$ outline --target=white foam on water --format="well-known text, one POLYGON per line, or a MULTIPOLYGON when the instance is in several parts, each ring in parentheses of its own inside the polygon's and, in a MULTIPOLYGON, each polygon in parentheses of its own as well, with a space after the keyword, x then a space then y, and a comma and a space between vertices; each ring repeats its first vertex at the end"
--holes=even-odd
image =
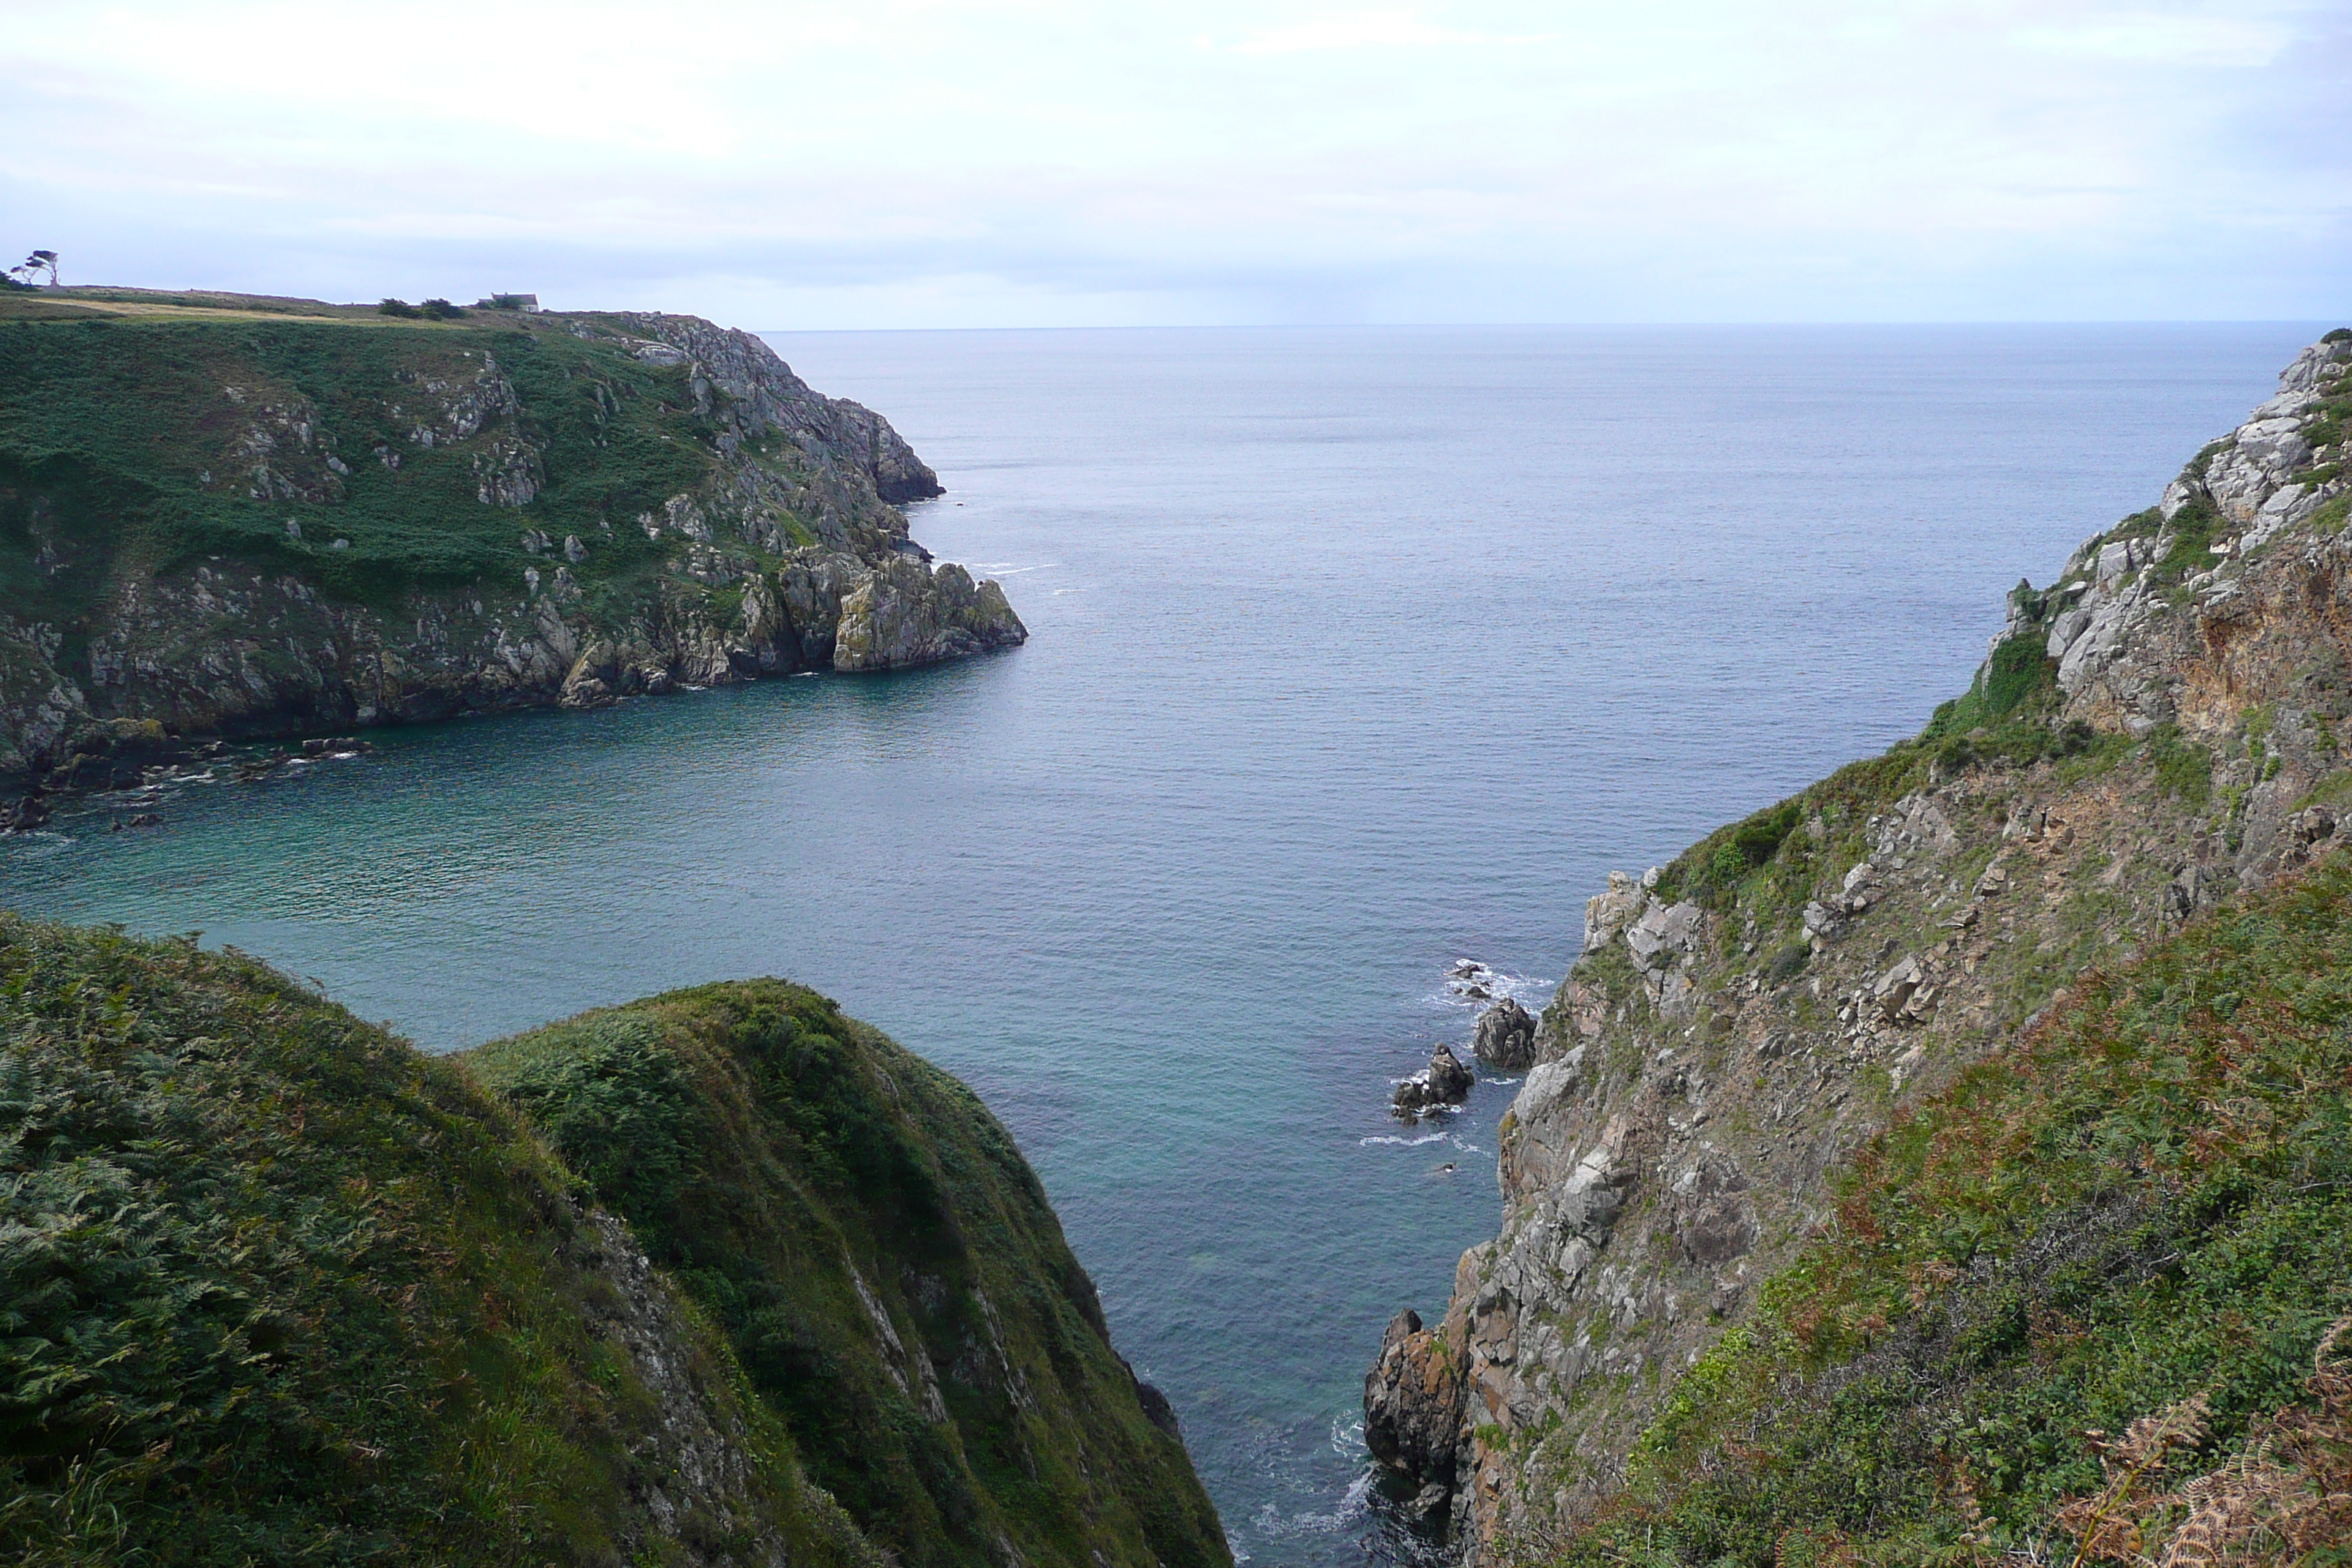
POLYGON ((1407 1137, 1397 1135, 1372 1135, 1360 1138, 1359 1142, 1360 1147, 1385 1146, 1416 1147, 1447 1140, 1454 1135, 1443 1131, 1437 1131, 1416 1137, 1407 1137))
POLYGON ((1456 977, 1450 974, 1438 990, 1422 997, 1423 1005, 1433 1008, 1480 1011, 1507 996, 1537 1012, 1549 1003, 1558 982, 1540 976, 1510 974, 1483 966, 1473 975, 1456 977), (1489 994, 1483 998, 1465 994, 1472 985, 1481 986, 1489 994))
POLYGON ((1301 1511, 1285 1520, 1273 1503, 1265 1504, 1252 1521, 1261 1530, 1276 1534, 1326 1534, 1354 1528, 1369 1516, 1369 1498, 1376 1475, 1369 1468, 1349 1483, 1334 1510, 1328 1513, 1301 1511))
POLYGON ((28 830, 18 830, 0 837, 0 845, 5 845, 7 852, 26 859, 46 859, 74 847, 75 839, 64 832, 49 828, 28 830))

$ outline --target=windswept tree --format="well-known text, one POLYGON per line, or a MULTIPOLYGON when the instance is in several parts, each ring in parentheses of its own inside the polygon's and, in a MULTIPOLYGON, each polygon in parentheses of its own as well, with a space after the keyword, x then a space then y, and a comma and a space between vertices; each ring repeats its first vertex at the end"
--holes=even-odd
POLYGON ((48 273, 48 285, 55 288, 59 282, 58 252, 47 249, 36 249, 30 253, 26 260, 10 270, 10 275, 20 279, 28 285, 32 284, 44 268, 48 273))

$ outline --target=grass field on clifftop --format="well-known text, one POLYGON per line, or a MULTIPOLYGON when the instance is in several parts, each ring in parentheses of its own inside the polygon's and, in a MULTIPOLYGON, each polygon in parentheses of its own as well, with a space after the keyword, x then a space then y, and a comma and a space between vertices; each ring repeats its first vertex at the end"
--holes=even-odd
POLYGON ((520 546, 525 529, 591 541, 590 562, 572 568, 591 588, 655 568, 663 554, 633 520, 698 484, 713 463, 712 432, 697 415, 683 367, 645 364, 614 343, 499 322, 407 324, 222 316, 0 323, 0 589, 20 614, 68 623, 83 611, 116 552, 131 552, 157 571, 211 555, 298 573, 338 598, 387 602, 414 588, 458 585, 494 576, 501 591, 520 597, 525 567, 553 568, 520 546), (540 493, 521 507, 482 504, 483 474, 502 459, 502 443, 526 442, 542 457, 540 493), (459 437, 442 414, 495 362, 518 402, 459 437), (29 510, 37 495, 51 501, 46 517, 29 510), (430 446, 414 433, 438 427, 430 446))

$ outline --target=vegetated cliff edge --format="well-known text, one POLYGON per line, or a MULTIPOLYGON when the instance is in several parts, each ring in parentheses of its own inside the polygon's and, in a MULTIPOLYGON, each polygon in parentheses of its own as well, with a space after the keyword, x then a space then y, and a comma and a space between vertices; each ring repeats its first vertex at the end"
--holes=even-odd
POLYGON ((1113 1353, 1089 1285, 1010 1137, 962 1088, 803 988, 771 981, 709 986, 593 1015, 458 1061, 432 1058, 241 956, 0 917, 0 1555, 15 1563, 765 1564, 1210 1565, 1231 1559, 1164 1405, 1113 1353))
POLYGON ((1366 1384, 1368 1443, 1420 1489, 1413 1505, 1477 1561, 1974 1561, 2059 1540, 2073 1561, 2291 1561, 2315 1542, 2352 1537, 2352 1389, 2331 1324, 2352 1314, 2352 874, 2338 853, 2352 832, 2352 539, 2341 460, 2352 399, 2352 332, 2305 350, 2251 420, 2197 456, 2155 506, 2084 543, 2049 590, 2021 585, 1978 681, 1917 737, 1716 834, 1641 879, 1618 873, 1587 910, 1583 954, 1541 1019, 1539 1057, 1501 1128, 1502 1234, 1464 1255, 1442 1322, 1400 1315, 1366 1384))
POLYGON ((594 705, 614 697, 803 669, 873 670, 917 665, 1022 642, 1026 634, 998 585, 930 559, 911 542, 899 503, 940 493, 936 478, 879 415, 812 392, 760 339, 687 316, 478 310, 455 321, 408 321, 306 301, 73 289, 0 297, 0 777, 54 778, 77 756, 142 758, 178 737, 318 731, 524 705, 594 705))

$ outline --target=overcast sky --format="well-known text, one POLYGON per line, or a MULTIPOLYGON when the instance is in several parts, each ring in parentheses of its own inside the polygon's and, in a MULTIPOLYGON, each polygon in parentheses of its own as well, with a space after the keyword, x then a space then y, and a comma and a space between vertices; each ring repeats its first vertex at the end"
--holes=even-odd
POLYGON ((770 0, 751 5, 85 3, 16 7, 0 43, 0 87, 18 132, 0 178, 0 245, 59 249, 67 279, 362 298, 536 289, 550 304, 687 310, 759 329, 1143 323, 2333 318, 2352 312, 2352 0, 2138 5, 1658 0, 1519 5, 1064 4, 1054 0, 770 0))

